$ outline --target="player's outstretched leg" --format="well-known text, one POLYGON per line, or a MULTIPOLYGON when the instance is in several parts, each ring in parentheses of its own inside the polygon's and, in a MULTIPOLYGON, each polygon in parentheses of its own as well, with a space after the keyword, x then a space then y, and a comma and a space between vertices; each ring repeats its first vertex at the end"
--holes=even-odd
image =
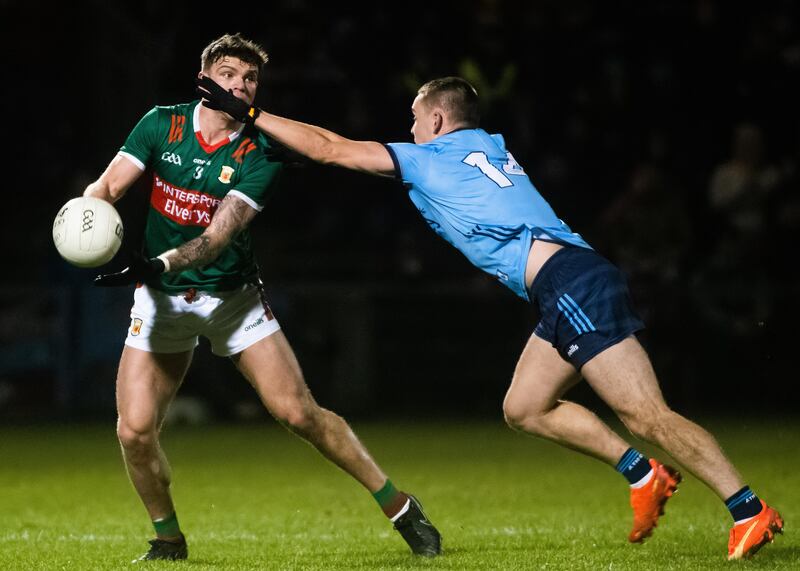
POLYGON ((683 478, 677 470, 654 459, 649 459, 650 473, 639 483, 631 485, 630 502, 633 512, 633 526, 628 538, 631 543, 639 543, 651 535, 658 522, 659 517, 664 514, 664 507, 668 499, 677 491, 677 487, 683 478))
POLYGON ((760 499, 761 511, 755 516, 735 523, 730 532, 728 548, 728 559, 732 560, 752 557, 762 546, 773 541, 775 534, 783 533, 784 523, 782 517, 777 511, 767 505, 764 501, 760 499))
POLYGON ((441 536, 424 514, 419 503, 415 498, 396 489, 343 418, 317 405, 304 380, 299 365, 283 333, 277 331, 234 356, 233 360, 240 371, 253 385, 270 413, 289 430, 308 441, 323 455, 363 485, 372 495, 415 554, 433 556, 441 553, 441 536))
POLYGON ((431 557, 441 554, 441 535, 426 516, 419 501, 412 495, 408 495, 408 501, 406 505, 397 515, 393 517, 394 527, 408 544, 414 554, 431 557))

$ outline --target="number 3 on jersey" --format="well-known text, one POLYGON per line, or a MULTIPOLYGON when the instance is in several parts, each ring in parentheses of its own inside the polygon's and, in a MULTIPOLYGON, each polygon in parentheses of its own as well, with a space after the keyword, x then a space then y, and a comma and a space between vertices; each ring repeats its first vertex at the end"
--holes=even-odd
MULTIPOLYGON (((484 152, 472 152, 465 157, 462 162, 470 166, 478 168, 483 174, 494 182, 501 188, 505 188, 513 185, 512 181, 507 177, 500 170, 490 163, 484 152)), ((503 171, 508 174, 513 175, 525 175, 524 171, 509 152, 506 152, 508 160, 503 166, 503 171)))

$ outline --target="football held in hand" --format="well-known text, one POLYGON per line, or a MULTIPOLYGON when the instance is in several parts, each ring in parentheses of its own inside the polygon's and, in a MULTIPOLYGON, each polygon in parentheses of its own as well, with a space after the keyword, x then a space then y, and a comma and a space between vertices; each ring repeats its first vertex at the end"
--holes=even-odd
POLYGON ((123 227, 121 219, 113 205, 101 199, 89 197, 78 197, 70 200, 60 209, 53 223, 53 238, 56 248, 61 256, 72 265, 84 268, 101 266, 112 259, 121 245, 123 234, 123 227))

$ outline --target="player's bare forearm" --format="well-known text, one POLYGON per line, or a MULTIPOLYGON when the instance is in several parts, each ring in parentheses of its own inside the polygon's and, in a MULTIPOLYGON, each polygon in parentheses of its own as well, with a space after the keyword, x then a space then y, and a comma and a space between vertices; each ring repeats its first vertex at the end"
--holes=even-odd
POLYGON ((382 144, 372 141, 357 141, 346 138, 324 128, 296 121, 268 113, 262 112, 255 122, 255 126, 281 143, 315 161, 369 173, 389 176, 394 175, 394 164, 388 152, 382 144))
POLYGON ((204 266, 217 258, 222 248, 216 245, 210 236, 205 233, 162 255, 159 257, 166 257, 169 263, 169 271, 182 271, 196 267, 204 266))
POLYGON ((324 163, 335 163, 335 145, 345 139, 331 131, 312 125, 262 112, 255 122, 256 127, 273 137, 283 144, 313 160, 324 163))
POLYGON ((223 199, 214 215, 208 228, 199 236, 172 250, 167 251, 160 256, 167 259, 170 272, 181 271, 206 265, 214 261, 237 234, 246 228, 257 212, 244 201, 229 195, 223 199))

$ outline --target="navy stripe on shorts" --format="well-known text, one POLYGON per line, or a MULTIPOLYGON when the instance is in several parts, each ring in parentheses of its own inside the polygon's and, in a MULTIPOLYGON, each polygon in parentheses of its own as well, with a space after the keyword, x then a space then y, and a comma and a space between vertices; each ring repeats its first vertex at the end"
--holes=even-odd
POLYGON ((593 250, 579 247, 564 247, 548 259, 538 273, 529 291, 530 297, 538 304, 541 319, 534 331, 537 336, 551 343, 563 358, 579 370, 588 361, 599 353, 638 331, 644 329, 644 324, 633 307, 626 281, 621 271, 593 250))

